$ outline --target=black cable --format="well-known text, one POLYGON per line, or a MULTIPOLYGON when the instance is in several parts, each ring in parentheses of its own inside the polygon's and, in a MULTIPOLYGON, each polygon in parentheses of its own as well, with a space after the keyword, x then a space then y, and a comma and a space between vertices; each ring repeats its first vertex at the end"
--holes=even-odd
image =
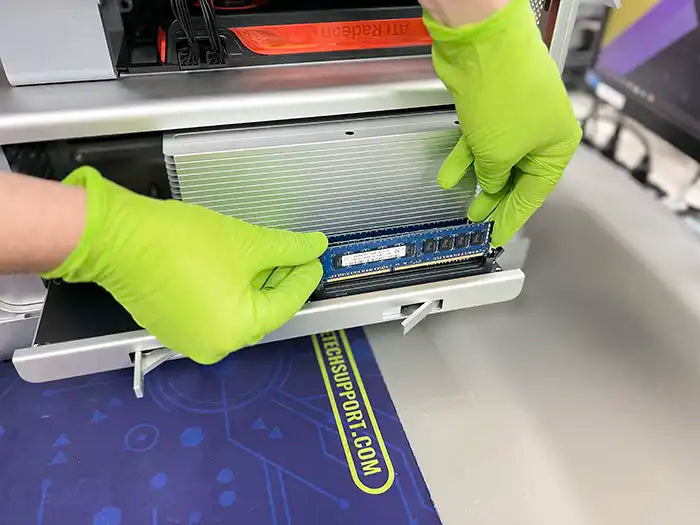
POLYGON ((185 62, 185 65, 195 65, 199 63, 199 47, 196 39, 196 35, 192 24, 192 20, 186 0, 170 0, 170 5, 176 20, 180 23, 188 43, 188 47, 187 56, 180 62, 185 62))
POLYGON ((180 20, 187 37, 190 42, 196 42, 196 35, 193 27, 191 14, 188 7, 187 0, 175 0, 180 14, 180 20))
POLYGON ((205 24, 209 37, 212 49, 220 49, 221 45, 217 35, 215 16, 216 18, 215 12, 209 0, 201 0, 200 3, 205 24))
POLYGON ((700 209, 694 207, 689 205, 688 207, 675 213, 681 217, 688 217, 700 220, 700 209))
MULTIPOLYGON (((615 127, 612 135, 611 136, 600 150, 603 155, 610 160, 616 160, 616 156, 618 147, 619 139, 622 128, 622 123, 618 120, 613 121, 615 127)), ((597 118, 600 120, 600 117, 597 118)))
POLYGON ((676 212, 680 217, 690 217, 700 221, 700 204, 697 206, 688 202, 688 194, 699 181, 700 183, 700 168, 698 168, 696 173, 690 181, 685 186, 681 192, 681 197, 684 201, 687 207, 676 212))
POLYGON ((623 129, 631 134, 641 143, 644 148, 646 153, 650 155, 651 147, 647 138, 639 129, 637 129, 636 125, 630 122, 628 118, 623 116, 621 119, 621 123, 623 127, 623 129))
POLYGON ((601 115, 595 115, 587 119, 596 122, 607 122, 613 124, 615 127, 615 131, 604 147, 598 149, 605 150, 610 144, 610 142, 614 140, 615 147, 617 142, 622 131, 627 131, 639 141, 644 149, 644 156, 650 156, 651 152, 651 148, 648 140, 641 131, 640 131, 633 125, 631 125, 627 119, 618 117, 617 118, 601 115))
POLYGON ((205 28, 207 32, 212 51, 217 55, 221 56, 224 50, 221 41, 220 41, 216 27, 216 15, 213 7, 209 0, 200 0, 200 5, 202 12, 205 28))
POLYGON ((618 114, 614 117, 595 114, 586 120, 586 124, 590 119, 594 122, 607 122, 611 123, 615 126, 615 130, 613 134, 608 140, 603 147, 599 147, 590 140, 586 140, 586 143, 595 147, 607 158, 628 171, 633 178, 646 187, 652 190, 659 197, 664 197, 667 193, 658 186, 649 180, 651 168, 651 148, 648 140, 641 131, 634 126, 630 124, 629 120, 618 114), (641 144, 644 150, 642 157, 636 165, 632 166, 625 165, 617 159, 617 153, 619 138, 623 131, 626 131, 633 135, 641 144))

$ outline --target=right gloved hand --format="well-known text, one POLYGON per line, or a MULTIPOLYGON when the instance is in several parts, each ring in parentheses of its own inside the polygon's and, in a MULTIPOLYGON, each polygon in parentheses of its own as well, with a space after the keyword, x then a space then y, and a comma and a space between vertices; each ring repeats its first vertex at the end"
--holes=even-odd
MULTIPOLYGON (((427 13, 423 19, 433 38, 433 62, 437 74, 454 97, 463 136, 445 162, 438 176, 438 182, 444 188, 451 188, 461 179, 472 164, 482 191, 473 201, 468 211, 468 218, 474 221, 494 220, 492 244, 498 246, 506 243, 544 201, 560 179, 566 166, 576 149, 582 134, 558 70, 543 42, 528 0, 510 0, 507 5, 480 22, 449 28, 427 13)), ((442 10, 451 5, 459 15, 459 6, 464 0, 436 2, 442 10)))
POLYGON ((205 208, 172 200, 160 201, 135 194, 105 179, 94 168, 82 167, 70 174, 63 183, 85 187, 87 194, 87 219, 80 243, 59 267, 44 274, 45 278, 62 278, 69 282, 95 282, 110 292, 136 320, 165 346, 204 364, 215 363, 232 351, 256 343, 266 334, 280 327, 300 309, 317 285, 322 275, 322 268, 318 258, 327 248, 327 240, 322 233, 302 234, 259 227, 221 215, 205 208), (273 269, 279 267, 292 267, 279 272, 267 279, 273 269))

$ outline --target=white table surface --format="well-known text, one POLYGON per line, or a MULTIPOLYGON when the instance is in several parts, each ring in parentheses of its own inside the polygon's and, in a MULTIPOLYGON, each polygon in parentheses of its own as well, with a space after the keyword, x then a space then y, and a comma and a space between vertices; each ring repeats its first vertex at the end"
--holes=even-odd
POLYGON ((617 169, 586 148, 579 149, 561 184, 526 229, 532 241, 525 265, 526 280, 523 294, 513 302, 433 316, 404 338, 399 335, 400 327, 394 323, 366 328, 378 361, 441 517, 446 524, 625 525, 700 523, 700 243, 692 231, 617 169))

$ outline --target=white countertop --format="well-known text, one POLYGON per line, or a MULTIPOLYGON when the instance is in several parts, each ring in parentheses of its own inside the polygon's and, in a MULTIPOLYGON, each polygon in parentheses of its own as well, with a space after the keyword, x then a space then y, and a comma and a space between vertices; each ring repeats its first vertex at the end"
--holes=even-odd
POLYGON ((525 287, 520 297, 511 302, 430 317, 404 338, 395 323, 366 328, 393 399, 440 514, 445 524, 624 525, 700 523, 700 330, 700 243, 692 231, 621 171, 582 147, 571 163, 561 184, 526 229, 532 242, 525 266, 525 287))

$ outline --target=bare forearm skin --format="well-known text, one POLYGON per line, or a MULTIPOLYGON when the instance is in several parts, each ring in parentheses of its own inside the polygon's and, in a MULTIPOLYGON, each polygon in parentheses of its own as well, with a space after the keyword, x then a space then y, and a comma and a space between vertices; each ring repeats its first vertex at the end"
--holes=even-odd
POLYGON ((77 187, 66 186, 54 181, 50 181, 22 175, 0 172, 0 274, 15 273, 37 273, 50 270, 61 264, 78 244, 85 224, 86 212, 85 189, 77 187))
POLYGON ((507 5, 510 0, 418 0, 422 6, 436 21, 445 26, 456 28, 468 24, 480 22, 507 5))

